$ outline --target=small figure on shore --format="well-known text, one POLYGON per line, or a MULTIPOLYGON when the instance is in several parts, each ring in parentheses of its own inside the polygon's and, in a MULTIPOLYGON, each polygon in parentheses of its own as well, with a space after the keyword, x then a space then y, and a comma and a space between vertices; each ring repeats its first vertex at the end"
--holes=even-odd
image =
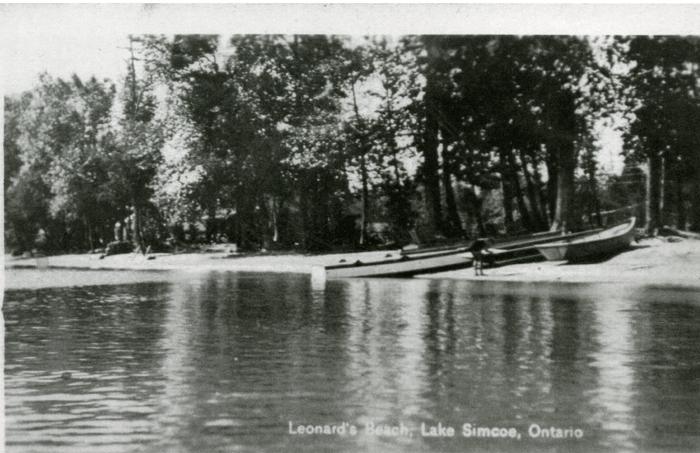
POLYGON ((479 238, 473 242, 469 249, 472 254, 473 258, 473 265, 475 276, 484 276, 483 268, 484 258, 485 255, 489 254, 488 247, 488 239, 479 238))

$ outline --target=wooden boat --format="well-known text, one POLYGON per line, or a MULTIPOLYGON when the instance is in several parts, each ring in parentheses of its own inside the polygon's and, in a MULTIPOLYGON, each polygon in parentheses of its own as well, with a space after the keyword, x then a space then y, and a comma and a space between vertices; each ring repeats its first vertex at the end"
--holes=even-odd
POLYGON ((434 252, 413 253, 404 255, 400 254, 394 255, 390 258, 385 260, 368 262, 356 261, 352 263, 343 263, 335 265, 314 267, 311 274, 323 273, 326 278, 371 277, 409 277, 418 273, 447 271, 468 266, 471 262, 468 256, 468 245, 457 248, 434 252))
POLYGON ((493 267, 537 261, 543 259, 542 254, 537 250, 537 245, 551 242, 554 238, 558 241, 565 240, 571 240, 600 232, 600 228, 565 234, 559 232, 542 234, 529 240, 524 240, 501 243, 494 245, 488 249, 489 253, 485 257, 485 262, 488 267, 493 267))
POLYGON ((611 254, 628 248, 634 238, 635 232, 635 225, 636 219, 633 217, 623 224, 618 225, 600 232, 573 239, 562 240, 550 243, 542 244, 537 246, 538 251, 548 260, 560 260, 579 261, 611 254))
MULTIPOLYGON (((449 246, 442 246, 416 249, 403 251, 397 255, 389 255, 383 260, 367 262, 358 261, 327 266, 315 266, 312 270, 312 279, 316 280, 330 278, 367 277, 408 277, 419 274, 433 273, 470 267, 472 260, 470 249, 473 241, 449 246)), ((560 232, 551 232, 541 233, 499 242, 493 245, 494 252, 489 256, 489 263, 495 265, 505 260, 540 258, 534 245, 552 241, 555 238, 568 238, 590 233, 591 231, 562 236, 560 232)))

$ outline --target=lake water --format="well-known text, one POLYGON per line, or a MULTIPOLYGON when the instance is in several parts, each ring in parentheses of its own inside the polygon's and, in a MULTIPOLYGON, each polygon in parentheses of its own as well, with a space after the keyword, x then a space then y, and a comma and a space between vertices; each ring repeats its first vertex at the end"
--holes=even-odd
POLYGON ((222 273, 191 274, 7 270, 8 289, 4 299, 6 440, 8 452, 62 452, 415 451, 564 451, 697 451, 700 447, 700 295, 697 291, 605 285, 568 285, 481 283, 443 280, 332 280, 323 288, 313 288, 307 276, 222 273), (464 437, 464 423, 486 428, 480 435, 516 432, 521 438, 464 437), (306 425, 335 426, 336 434, 299 435, 306 425), (371 424, 396 426, 399 436, 380 436, 365 428, 371 424), (443 436, 453 427, 454 437, 428 437, 420 431, 441 424, 443 436), (544 432, 568 435, 565 439, 542 438, 544 432), (358 432, 338 434, 336 429, 353 425, 358 432))

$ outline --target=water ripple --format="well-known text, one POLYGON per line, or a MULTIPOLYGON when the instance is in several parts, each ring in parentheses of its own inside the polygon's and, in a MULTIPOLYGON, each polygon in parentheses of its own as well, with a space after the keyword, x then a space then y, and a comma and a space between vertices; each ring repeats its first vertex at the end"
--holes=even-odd
POLYGON ((7 291, 5 301, 5 406, 7 451, 32 452, 367 451, 579 451, 692 450, 700 439, 700 331, 700 297, 695 293, 653 289, 611 291, 595 286, 572 287, 473 284, 465 282, 414 280, 356 280, 329 282, 324 291, 312 290, 306 277, 218 273, 177 278, 160 276, 154 281, 127 274, 97 286, 106 275, 91 274, 86 281, 92 286, 68 285, 7 291), (401 439, 372 437, 363 432, 355 437, 295 437, 288 434, 288 421, 311 424, 347 421, 354 424, 402 422, 416 430, 422 422, 515 426, 525 432, 530 423, 582 427, 587 436, 580 442, 520 443, 457 439, 448 442, 417 437, 401 439))

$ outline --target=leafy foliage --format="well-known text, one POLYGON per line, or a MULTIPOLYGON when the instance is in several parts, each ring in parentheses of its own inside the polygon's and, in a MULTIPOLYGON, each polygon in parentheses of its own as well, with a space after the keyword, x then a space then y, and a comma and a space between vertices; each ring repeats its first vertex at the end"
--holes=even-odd
POLYGON ((118 83, 73 77, 67 81, 44 75, 35 90, 5 99, 6 240, 23 251, 37 246, 57 250, 94 248, 112 240, 116 221, 133 225, 133 241, 141 250, 164 243, 168 233, 178 240, 229 240, 247 249, 300 247, 309 250, 370 245, 371 231, 393 231, 398 241, 407 241, 413 228, 426 238, 441 236, 458 237, 551 228, 571 228, 622 202, 610 190, 627 181, 599 175, 597 129, 626 117, 630 125, 624 140, 629 165, 661 159, 649 181, 665 181, 666 191, 652 190, 650 195, 679 226, 689 218, 700 226, 700 206, 690 206, 688 199, 698 182, 700 136, 694 126, 700 116, 697 93, 698 43, 685 37, 585 38, 566 36, 407 36, 397 41, 383 36, 363 39, 313 35, 146 35, 130 37, 126 76, 118 83))

